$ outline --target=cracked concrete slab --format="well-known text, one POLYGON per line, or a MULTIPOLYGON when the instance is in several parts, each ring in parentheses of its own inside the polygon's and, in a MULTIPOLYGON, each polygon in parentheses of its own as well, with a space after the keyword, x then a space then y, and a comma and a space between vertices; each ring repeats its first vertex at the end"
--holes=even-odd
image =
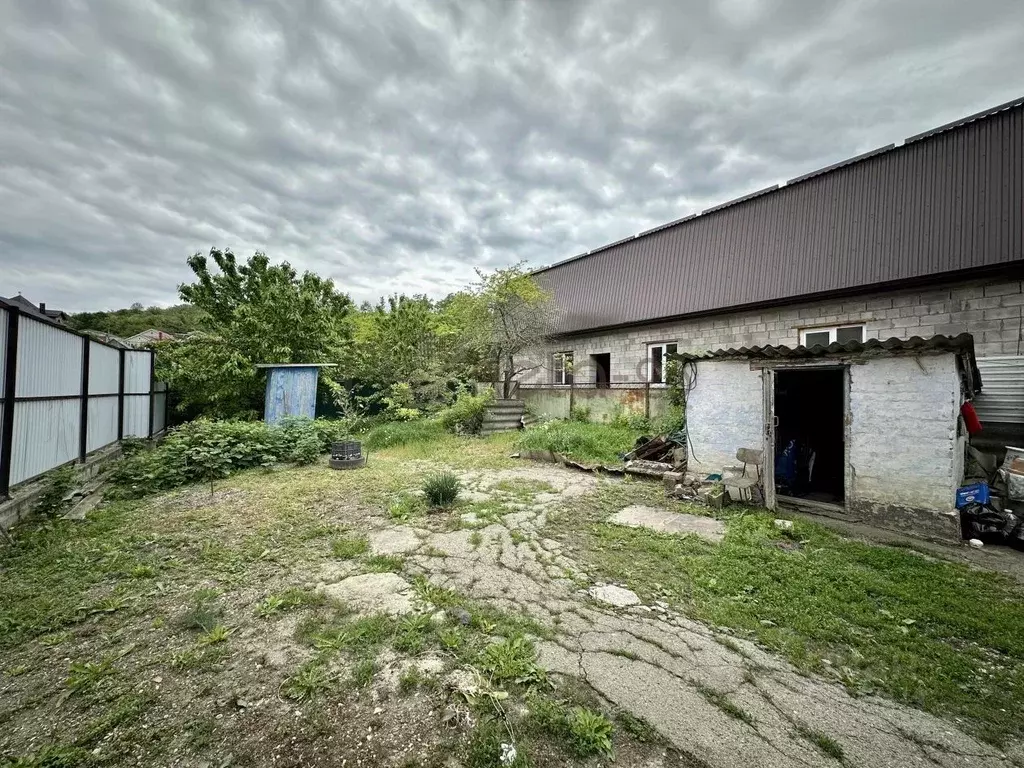
POLYGON ((592 587, 588 590, 588 594, 593 598, 598 601, 612 606, 622 608, 640 604, 642 602, 635 592, 615 585, 602 585, 592 587))
MULTIPOLYGON (((834 767, 841 765, 806 736, 810 730, 826 734, 843 747, 844 764, 864 768, 940 767, 945 768, 1010 768, 1015 763, 994 748, 971 737, 953 723, 881 698, 853 697, 839 684, 802 674, 784 660, 746 640, 738 639, 674 612, 666 603, 643 605, 633 591, 613 585, 596 585, 589 595, 612 595, 614 603, 628 607, 601 606, 588 600, 587 572, 564 554, 561 542, 544 536, 547 511, 563 503, 566 497, 593 489, 599 480, 563 468, 548 467, 469 474, 470 486, 485 495, 504 481, 525 479, 545 483, 553 489, 534 493, 532 504, 478 530, 419 532, 416 549, 405 549, 410 569, 437 584, 503 609, 529 615, 553 629, 554 639, 539 641, 540 663, 552 672, 583 679, 610 703, 646 719, 679 750, 714 768, 834 767)), ((394 574, 369 574, 345 579, 327 588, 333 596, 364 610, 411 610, 410 584, 394 574)), ((673 533, 692 533, 719 542, 725 530, 722 522, 651 507, 633 507, 622 510, 612 521, 673 533)), ((393 535, 372 537, 384 547, 412 546, 411 529, 394 526, 393 535)))
POLYGON ((332 584, 320 585, 319 590, 331 598, 338 600, 359 613, 367 614, 382 613, 394 616, 402 615, 412 612, 415 608, 412 587, 405 579, 394 573, 369 573, 349 577, 332 584))
POLYGON ((634 505, 621 510, 609 518, 609 523, 630 527, 641 527, 660 533, 683 534, 692 534, 713 543, 719 543, 724 539, 726 527, 724 522, 713 518, 674 512, 668 509, 638 505, 634 505))
POLYGON ((370 550, 375 554, 384 555, 403 555, 414 551, 420 547, 422 542, 413 529, 407 526, 396 526, 394 527, 370 532, 368 537, 370 550))

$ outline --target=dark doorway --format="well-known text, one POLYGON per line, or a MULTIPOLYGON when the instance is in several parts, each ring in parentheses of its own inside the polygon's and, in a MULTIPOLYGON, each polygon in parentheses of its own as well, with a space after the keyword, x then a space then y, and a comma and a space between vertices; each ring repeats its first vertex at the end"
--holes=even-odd
POLYGON ((844 391, 845 373, 843 369, 775 371, 775 414, 776 422, 775 471, 776 493, 780 496, 841 505, 845 496, 845 462, 844 391))
POLYGON ((594 365, 595 371, 595 382, 597 388, 609 388, 611 379, 610 374, 611 370, 610 353, 603 353, 591 355, 591 359, 594 365))

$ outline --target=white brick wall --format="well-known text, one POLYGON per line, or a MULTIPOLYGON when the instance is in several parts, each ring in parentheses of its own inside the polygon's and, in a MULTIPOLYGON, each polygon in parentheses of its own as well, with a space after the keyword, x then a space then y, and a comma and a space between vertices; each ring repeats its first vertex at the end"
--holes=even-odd
POLYGON ((853 365, 850 369, 850 435, 849 458, 852 469, 852 487, 847 491, 850 502, 885 507, 897 506, 944 511, 953 510, 959 470, 957 426, 960 402, 960 384, 954 355, 876 358, 863 365, 853 365))
POLYGON ((698 363, 696 384, 689 394, 687 404, 687 423, 691 445, 689 471, 698 474, 718 473, 726 466, 736 466, 736 450, 742 447, 761 449, 764 443, 763 388, 761 371, 751 369, 748 361, 710 360, 698 363))
POLYGON ((904 338, 968 332, 974 335, 976 352, 979 357, 1006 354, 1024 354, 1021 330, 1024 323, 1024 295, 1021 280, 997 280, 964 282, 920 290, 905 290, 799 304, 760 311, 738 312, 676 322, 572 337, 537 351, 534 356, 537 368, 521 377, 526 383, 550 383, 550 354, 556 351, 574 351, 577 382, 590 382, 595 378, 589 355, 610 352, 613 381, 645 381, 647 345, 654 342, 677 342, 680 350, 697 352, 733 347, 775 345, 797 346, 800 328, 824 325, 865 323, 867 338, 904 338))

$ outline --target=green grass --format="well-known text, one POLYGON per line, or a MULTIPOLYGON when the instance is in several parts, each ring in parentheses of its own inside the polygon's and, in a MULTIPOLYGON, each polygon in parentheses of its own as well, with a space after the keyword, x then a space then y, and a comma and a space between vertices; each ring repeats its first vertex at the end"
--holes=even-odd
MULTIPOLYGON (((728 627, 784 655, 799 668, 832 677, 854 692, 883 694, 941 716, 962 719, 973 733, 997 745, 1024 732, 1016 713, 1024 710, 1024 596, 1019 586, 1002 576, 923 558, 912 552, 848 540, 823 527, 798 521, 791 536, 806 543, 799 552, 785 552, 772 544, 783 537, 767 514, 741 513, 730 517, 726 539, 717 546, 692 537, 664 535, 603 523, 607 515, 631 503, 666 503, 658 487, 643 483, 610 485, 577 503, 577 509, 558 518, 554 524, 572 534, 588 570, 610 580, 623 580, 647 599, 666 599, 683 612, 710 625, 728 627)), ((680 511, 701 512, 676 503, 680 511)))
POLYGON ((333 540, 331 547, 333 556, 340 559, 354 559, 364 554, 368 551, 369 545, 367 538, 363 536, 357 536, 353 537, 340 537, 333 540))
POLYGON ((451 437, 440 422, 428 418, 402 422, 391 422, 375 426, 359 438, 365 450, 378 450, 409 445, 415 443, 428 443, 451 437))
POLYGON ((640 432, 631 429, 603 424, 562 421, 557 421, 530 428, 521 433, 516 445, 518 450, 548 450, 587 464, 622 465, 619 455, 632 449, 640 432))
POLYGON ((800 735, 813 744, 823 753, 831 757, 840 762, 844 762, 845 756, 843 748, 835 739, 821 732, 798 724, 797 729, 800 735))
POLYGON ((750 725, 754 722, 752 716, 729 699, 727 695, 705 685, 697 683, 695 687, 708 701, 717 707, 728 716, 750 725))

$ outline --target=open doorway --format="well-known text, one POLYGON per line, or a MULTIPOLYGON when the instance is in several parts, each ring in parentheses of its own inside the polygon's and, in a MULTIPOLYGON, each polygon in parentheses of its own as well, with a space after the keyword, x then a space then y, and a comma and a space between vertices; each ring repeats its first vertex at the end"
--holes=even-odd
POLYGON ((597 388, 608 388, 610 385, 610 376, 611 368, 610 353, 603 353, 601 354, 594 354, 590 356, 595 370, 595 382, 597 388))
POLYGON ((775 420, 775 478, 776 494, 783 502, 787 499, 842 505, 845 499, 845 444, 844 409, 845 369, 779 370, 775 372, 774 412, 775 420))

